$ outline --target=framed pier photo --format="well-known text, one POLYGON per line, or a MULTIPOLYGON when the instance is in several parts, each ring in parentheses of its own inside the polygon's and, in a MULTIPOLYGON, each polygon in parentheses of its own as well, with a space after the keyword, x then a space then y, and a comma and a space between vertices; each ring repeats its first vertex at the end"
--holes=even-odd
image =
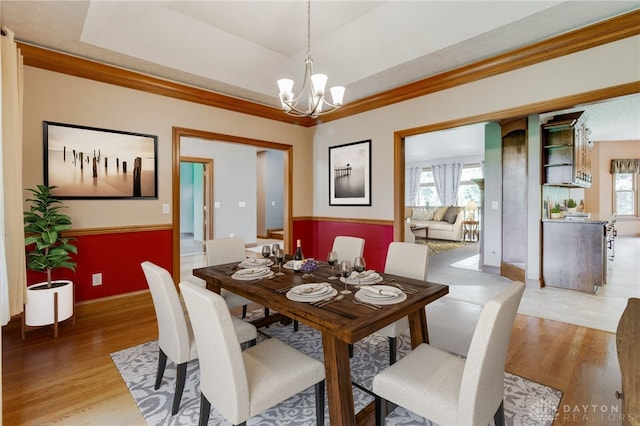
POLYGON ((329 206, 371 206, 371 139, 337 146, 329 147, 329 206))
POLYGON ((44 154, 44 185, 57 187, 52 191, 56 197, 62 199, 157 199, 157 136, 44 121, 43 126, 44 154))

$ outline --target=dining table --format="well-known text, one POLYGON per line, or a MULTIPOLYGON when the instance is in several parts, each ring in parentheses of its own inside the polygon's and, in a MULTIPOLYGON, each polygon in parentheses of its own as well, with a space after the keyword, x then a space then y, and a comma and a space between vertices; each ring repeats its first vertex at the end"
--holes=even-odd
POLYGON ((425 306, 449 293, 447 285, 378 272, 379 277, 374 287, 384 285, 397 290, 400 302, 385 304, 358 304, 362 299, 356 299, 357 285, 346 284, 339 279, 329 279, 333 269, 326 263, 318 261, 318 268, 310 273, 282 267, 283 275, 276 275, 277 265, 269 273, 253 279, 247 276, 240 277, 237 273, 241 270, 238 262, 227 264, 197 268, 193 269, 193 275, 204 280, 208 289, 220 293, 223 288, 277 312, 255 322, 257 326, 284 319, 297 321, 321 332, 324 358, 326 386, 330 425, 342 426, 362 424, 372 418, 374 410, 373 402, 356 414, 354 404, 350 364, 350 346, 390 324, 404 317, 409 317, 411 348, 429 342, 425 306), (300 286, 327 283, 332 294, 337 294, 347 287, 352 291, 322 306, 304 301, 290 300, 291 290, 300 286))

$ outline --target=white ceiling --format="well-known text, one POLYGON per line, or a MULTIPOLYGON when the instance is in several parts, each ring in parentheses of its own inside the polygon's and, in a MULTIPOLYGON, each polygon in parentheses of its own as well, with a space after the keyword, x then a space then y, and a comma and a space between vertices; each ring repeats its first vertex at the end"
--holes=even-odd
MULTIPOLYGON (((84 0, 52 1, 0 0, 1 16, 5 26, 15 32, 17 40, 267 105, 278 106, 276 79, 286 77, 293 78, 299 85, 302 78, 307 39, 306 0, 129 1, 84 0)), ((328 86, 346 85, 345 103, 366 97, 577 28, 640 8, 640 0, 504 1, 430 1, 426 0, 350 1, 314 0, 311 4, 311 48, 316 72, 325 72, 329 77, 328 86)))

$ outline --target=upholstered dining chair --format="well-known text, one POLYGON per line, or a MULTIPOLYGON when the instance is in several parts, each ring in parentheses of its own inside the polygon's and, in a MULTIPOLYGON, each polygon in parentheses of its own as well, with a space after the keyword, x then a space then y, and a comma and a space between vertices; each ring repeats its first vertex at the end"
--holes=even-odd
POLYGON ((181 282, 180 288, 186 303, 192 325, 199 354, 201 399, 200 404, 199 425, 205 426, 208 421, 211 405, 233 425, 246 424, 246 420, 311 386, 315 386, 317 425, 324 425, 324 385, 325 371, 323 363, 289 346, 276 338, 267 339, 242 352, 234 333, 228 308, 222 297, 188 282, 181 282))
POLYGON ((426 344, 419 345, 406 356, 374 377, 372 390, 376 395, 376 425, 384 424, 386 400, 412 411, 441 425, 487 425, 493 415, 496 426, 504 425, 504 370, 509 341, 517 311, 525 286, 522 282, 515 282, 484 305, 474 332, 466 359, 426 344))
MULTIPOLYGON (((205 245, 207 258, 207 266, 213 266, 236 262, 240 262, 246 258, 246 246, 243 238, 239 237, 232 237, 230 238, 219 238, 205 241, 205 245)), ((221 288, 221 295, 225 300, 230 308, 242 306, 242 317, 245 318, 247 313, 247 307, 252 301, 221 288)), ((268 308, 265 308, 265 317, 269 314, 268 308)))
POLYGON ((333 243, 332 250, 336 252, 338 255, 339 262, 343 260, 348 260, 352 262, 355 258, 363 255, 365 240, 359 237, 345 236, 336 236, 333 243))
MULTIPOLYGON (((172 407, 172 415, 175 415, 178 411, 184 387, 188 362, 198 358, 196 347, 190 323, 171 275, 167 270, 149 261, 144 261, 141 265, 151 292, 158 325, 158 336, 159 349, 158 366, 154 390, 159 389, 166 365, 167 357, 177 365, 174 399, 172 407)), ((233 317, 232 322, 239 343, 249 342, 250 345, 254 345, 257 337, 257 330, 252 324, 233 317)))
MULTIPOLYGON (((429 259, 429 249, 427 245, 407 243, 408 242, 391 242, 388 248, 384 272, 395 275, 420 280, 426 280, 428 271, 429 259)), ((409 329, 409 322, 407 316, 379 330, 386 335, 389 341, 389 354, 390 364, 396 363, 397 345, 397 338, 400 334, 409 329)))

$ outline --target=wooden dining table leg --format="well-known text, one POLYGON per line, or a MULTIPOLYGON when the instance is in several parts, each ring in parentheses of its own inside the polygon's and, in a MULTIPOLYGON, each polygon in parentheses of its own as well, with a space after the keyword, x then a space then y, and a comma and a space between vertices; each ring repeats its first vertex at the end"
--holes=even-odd
POLYGON ((419 344, 424 343, 429 343, 428 329, 427 324, 426 314, 424 306, 408 315, 410 327, 410 332, 412 349, 416 348, 419 344))
POLYGON ((324 356, 326 383, 326 389, 328 401, 330 425, 351 426, 356 424, 352 385, 351 380, 349 355, 348 344, 326 333, 322 333, 322 337, 324 356))

